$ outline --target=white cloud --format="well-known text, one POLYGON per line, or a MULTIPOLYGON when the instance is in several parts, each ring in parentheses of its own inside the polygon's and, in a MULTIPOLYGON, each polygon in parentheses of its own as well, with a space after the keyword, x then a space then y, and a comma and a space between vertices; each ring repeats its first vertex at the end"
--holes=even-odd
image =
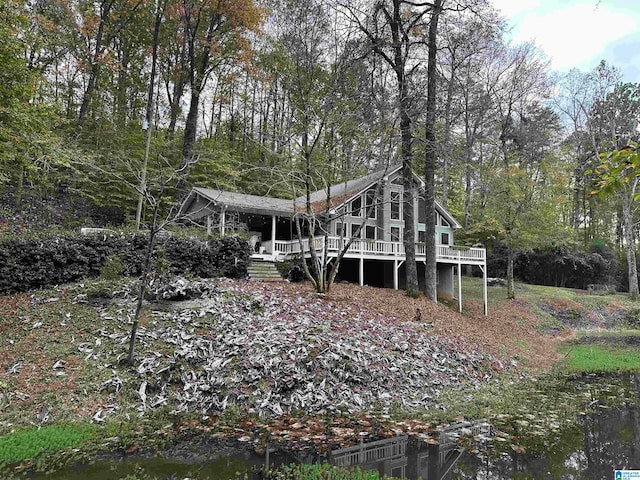
POLYGON ((593 1, 570 5, 555 3, 552 10, 539 8, 534 11, 520 12, 514 33, 514 42, 533 41, 551 58, 551 68, 565 70, 574 67, 584 67, 591 63, 594 58, 600 59, 609 44, 632 32, 638 28, 637 17, 612 10, 603 2, 596 8, 593 1))

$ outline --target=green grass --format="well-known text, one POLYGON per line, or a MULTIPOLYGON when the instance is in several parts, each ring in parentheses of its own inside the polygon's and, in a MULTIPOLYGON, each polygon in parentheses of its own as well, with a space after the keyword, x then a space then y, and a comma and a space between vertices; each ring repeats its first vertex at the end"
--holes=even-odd
MULTIPOLYGON (((537 303, 550 299, 573 301, 588 309, 599 307, 604 307, 614 302, 626 309, 639 308, 640 302, 631 300, 627 293, 621 293, 602 295, 594 295, 585 293, 584 291, 566 288, 526 284, 519 282, 515 282, 515 289, 516 298, 525 297, 533 303, 537 303)), ((463 276, 463 299, 468 298, 476 300, 482 300, 482 278, 463 276)), ((489 287, 487 291, 489 306, 507 300, 507 289, 505 285, 496 287, 489 287)), ((454 276, 454 289, 457 293, 457 276, 454 276)))
POLYGON ((44 451, 53 451, 78 446, 93 437, 95 433, 95 427, 88 425, 61 425, 57 426, 47 426, 39 428, 20 431, 0 437, 0 465, 19 462, 35 458, 39 454, 44 451))
POLYGON ((626 347, 597 345, 573 345, 567 353, 567 365, 569 369, 586 372, 603 372, 626 371, 635 371, 640 370, 640 352, 639 350, 626 347))

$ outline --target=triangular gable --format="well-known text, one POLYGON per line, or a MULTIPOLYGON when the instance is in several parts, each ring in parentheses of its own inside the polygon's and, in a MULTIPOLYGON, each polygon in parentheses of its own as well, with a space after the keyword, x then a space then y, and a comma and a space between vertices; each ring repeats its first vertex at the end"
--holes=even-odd
MULTIPOLYGON (((337 210, 378 183, 383 178, 392 176, 402 169, 402 165, 398 165, 389 169, 381 170, 360 178, 348 181, 345 189, 345 183, 340 184, 329 187, 331 192, 337 195, 331 197, 330 207, 337 210)), ((322 189, 311 194, 312 210, 316 212, 323 211, 326 207, 326 189, 322 189)), ((435 205, 436 211, 447 220, 453 229, 461 228, 461 226, 453 216, 436 200, 435 205)), ((414 177, 424 189, 425 184, 424 180, 414 173, 414 177)), ((304 204, 306 201, 306 196, 301 196, 296 199, 296 203, 304 204)))

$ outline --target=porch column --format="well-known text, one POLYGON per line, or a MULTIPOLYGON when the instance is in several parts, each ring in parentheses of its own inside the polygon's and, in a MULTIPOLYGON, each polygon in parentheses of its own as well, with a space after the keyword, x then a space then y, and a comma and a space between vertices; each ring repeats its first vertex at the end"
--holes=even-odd
POLYGON ((359 282, 360 286, 363 286, 364 284, 364 258, 361 256, 359 260, 359 282))
POLYGON ((488 311, 487 290, 487 269, 486 264, 482 266, 481 267, 483 274, 483 296, 484 312, 485 316, 488 315, 488 311))
POLYGON ((275 215, 272 215, 271 232, 271 240, 272 252, 270 253, 275 253, 276 249, 275 248, 276 232, 276 228, 277 220, 275 215))
POLYGON ((393 272, 393 281, 394 289, 398 291, 398 270, 399 268, 397 259, 394 259, 393 272))
POLYGON ((224 205, 222 208, 221 206, 220 219, 220 234, 222 238, 225 234, 226 208, 224 205))
POLYGON ((461 253, 462 252, 458 251, 458 272, 457 270, 458 276, 458 295, 459 311, 461 314, 463 309, 462 304, 462 283, 461 262, 461 253))

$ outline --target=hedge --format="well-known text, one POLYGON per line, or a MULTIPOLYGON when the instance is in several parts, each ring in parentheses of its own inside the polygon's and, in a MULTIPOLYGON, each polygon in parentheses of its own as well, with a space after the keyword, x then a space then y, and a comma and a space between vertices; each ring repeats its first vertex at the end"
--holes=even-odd
MULTIPOLYGON (((514 275, 518 280, 533 284, 572 288, 586 289, 589 284, 598 284, 617 285, 620 289, 620 279, 623 273, 613 251, 593 248, 591 252, 574 252, 561 247, 547 250, 515 250, 514 255, 514 275)), ((498 244, 487 257, 487 263, 489 276, 506 278, 507 252, 505 245, 498 244)))
MULTIPOLYGON (((149 235, 135 234, 131 235, 80 235, 58 236, 47 239, 14 239, 0 242, 0 293, 20 292, 77 281, 83 278, 98 276, 109 255, 119 256, 125 268, 124 275, 140 275, 149 235)), ((202 278, 225 276, 231 278, 242 278, 246 276, 250 254, 248 243, 237 237, 228 237, 218 240, 204 241, 170 237, 157 240, 154 251, 154 260, 162 258, 168 262, 172 273, 189 273, 202 278)))

